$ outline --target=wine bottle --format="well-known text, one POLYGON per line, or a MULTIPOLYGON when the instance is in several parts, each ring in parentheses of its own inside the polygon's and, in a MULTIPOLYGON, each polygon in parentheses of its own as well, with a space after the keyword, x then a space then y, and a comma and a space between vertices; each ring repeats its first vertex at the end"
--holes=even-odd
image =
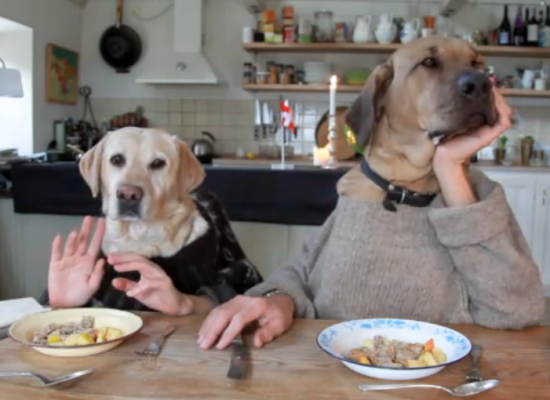
MULTIPOLYGON (((512 35, 512 30, 511 25, 509 21, 508 14, 508 7, 506 4, 504 7, 504 15, 500 25, 497 30, 498 32, 498 44, 501 46, 506 46, 511 45, 512 35)), ((538 33, 537 35, 537 42, 538 40, 538 33)))
POLYGON ((518 8, 514 25, 513 38, 513 42, 512 40, 513 45, 518 46, 525 46, 526 29, 526 25, 523 19, 523 11, 522 6, 518 6, 518 8))
POLYGON ((550 6, 546 6, 546 14, 545 25, 550 27, 550 6))
POLYGON ((539 24, 538 35, 538 44, 537 42, 538 47, 543 47, 545 46, 544 27, 545 29, 544 12, 542 8, 539 11, 538 26, 539 24))
POLYGON ((536 13, 534 9, 530 19, 527 22, 527 45, 530 46, 534 46, 534 47, 538 46, 539 36, 539 26, 538 22, 536 18, 536 13))

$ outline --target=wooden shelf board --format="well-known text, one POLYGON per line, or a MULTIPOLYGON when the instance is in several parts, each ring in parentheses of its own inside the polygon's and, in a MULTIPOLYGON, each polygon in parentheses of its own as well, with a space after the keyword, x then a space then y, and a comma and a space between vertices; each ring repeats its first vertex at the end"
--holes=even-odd
MULTIPOLYGON (((321 84, 300 85, 300 84, 283 85, 279 84, 244 84, 243 89, 248 91, 269 92, 329 92, 329 85, 321 84)), ((541 91, 518 89, 502 89, 503 95, 510 97, 539 98, 550 98, 550 90, 541 91)), ((358 93, 362 90, 362 86, 346 85, 340 85, 338 88, 338 93, 358 93)))
MULTIPOLYGON (((401 47, 401 44, 356 43, 284 43, 280 44, 262 43, 251 43, 243 45, 243 49, 249 52, 302 52, 306 53, 327 52, 362 53, 390 53, 401 47)), ((548 48, 501 46, 477 46, 478 49, 482 55, 491 56, 533 58, 543 58, 550 57, 550 47, 548 48)))

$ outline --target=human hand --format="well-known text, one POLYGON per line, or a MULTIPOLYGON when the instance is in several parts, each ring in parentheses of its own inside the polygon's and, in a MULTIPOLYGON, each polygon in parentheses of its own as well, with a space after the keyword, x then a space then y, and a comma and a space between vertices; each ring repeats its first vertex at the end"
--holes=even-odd
POLYGON ((79 232, 73 231, 69 235, 63 251, 62 246, 62 237, 58 234, 53 241, 48 277, 48 291, 50 305, 55 308, 60 307, 78 307, 87 303, 98 290, 104 274, 104 259, 98 259, 105 230, 105 222, 102 218, 98 220, 94 234, 88 247, 87 243, 93 222, 92 217, 85 217, 79 232))
POLYGON ((433 163, 435 173, 441 179, 440 175, 446 172, 449 168, 462 167, 465 163, 469 161, 472 156, 483 148, 489 145, 499 136, 511 127, 511 122, 512 110, 498 89, 493 88, 493 92, 495 97, 495 104, 498 115, 498 122, 493 126, 484 126, 476 130, 466 134, 458 136, 436 147, 433 163))
POLYGON ((292 325, 295 307, 294 302, 289 296, 280 294, 270 297, 260 297, 238 296, 226 303, 214 309, 208 316, 200 329, 198 343, 201 348, 208 349, 217 341, 216 348, 221 350, 227 347, 242 331, 248 324, 257 321, 260 328, 254 333, 253 345, 259 348, 286 332, 292 325))
POLYGON ((181 293, 175 288, 171 279, 164 271, 161 267, 147 259, 135 253, 117 253, 108 255, 107 260, 117 272, 127 272, 136 271, 140 273, 140 280, 136 282, 123 278, 117 278, 113 280, 112 285, 118 290, 125 292, 128 297, 134 298, 149 308, 153 309, 168 315, 187 315, 193 312, 193 303, 190 297, 181 293))

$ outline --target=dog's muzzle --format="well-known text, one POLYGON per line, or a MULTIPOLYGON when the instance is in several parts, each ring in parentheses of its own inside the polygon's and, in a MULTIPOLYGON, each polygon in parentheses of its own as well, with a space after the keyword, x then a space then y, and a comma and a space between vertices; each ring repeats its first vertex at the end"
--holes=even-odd
POLYGON ((118 213, 119 217, 124 218, 140 218, 141 214, 141 205, 144 194, 143 190, 141 187, 133 185, 121 185, 117 190, 116 196, 117 196, 118 213))

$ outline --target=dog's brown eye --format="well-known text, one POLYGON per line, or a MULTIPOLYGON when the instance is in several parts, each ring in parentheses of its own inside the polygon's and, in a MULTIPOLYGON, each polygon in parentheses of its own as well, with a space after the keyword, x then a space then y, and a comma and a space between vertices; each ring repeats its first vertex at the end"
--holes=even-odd
POLYGON ((428 68, 436 68, 438 65, 438 61, 433 57, 428 57, 422 61, 422 65, 428 68))
POLYGON ((115 166, 123 166, 125 162, 125 160, 123 156, 119 154, 115 154, 117 155, 113 155, 110 159, 111 164, 115 166))
POLYGON ((166 164, 166 163, 164 160, 160 159, 156 159, 151 162, 150 167, 151 169, 155 170, 163 168, 166 164))

